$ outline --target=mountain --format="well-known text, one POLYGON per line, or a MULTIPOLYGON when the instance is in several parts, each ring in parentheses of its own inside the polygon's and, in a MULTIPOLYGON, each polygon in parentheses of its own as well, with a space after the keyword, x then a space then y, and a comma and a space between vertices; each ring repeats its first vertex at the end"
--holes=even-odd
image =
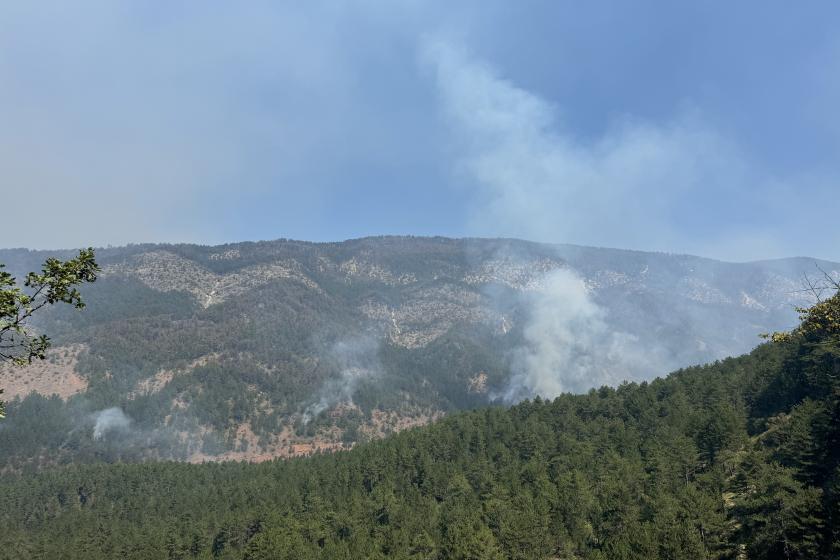
POLYGON ((413 429, 339 453, 258 464, 236 463, 192 465, 173 463, 75 465, 36 473, 1 475, 0 558, 97 558, 350 559, 584 559, 588 560, 837 559, 840 550, 840 294, 814 308, 792 336, 781 336, 744 356, 675 372, 666 378, 523 402, 508 409, 497 406, 456 413, 431 425, 413 429))
MULTIPOLYGON (((260 460, 343 448, 432 420, 454 411, 541 394, 547 396, 660 375, 684 365, 708 362, 751 349, 759 333, 791 327, 796 321, 795 306, 809 302, 801 290, 804 274, 840 273, 840 264, 803 258, 747 263, 727 263, 690 256, 532 243, 518 240, 381 237, 334 243, 314 243, 285 240, 217 246, 147 245, 99 249, 102 278, 84 290, 86 310, 52 309, 37 323, 57 344, 46 362, 30 368, 0 370, 0 384, 10 399, 9 418, 0 428, 1 462, 9 467, 79 461, 140 460, 150 458, 260 460)), ((70 256, 69 252, 1 250, 0 259, 16 275, 37 269, 47 255, 70 256)))

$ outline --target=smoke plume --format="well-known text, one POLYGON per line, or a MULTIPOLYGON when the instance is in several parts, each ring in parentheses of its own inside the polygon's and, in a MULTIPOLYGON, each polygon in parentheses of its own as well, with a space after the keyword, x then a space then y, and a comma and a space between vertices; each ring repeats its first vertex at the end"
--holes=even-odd
POLYGON ((131 424, 131 420, 119 407, 113 407, 94 413, 95 421, 93 431, 93 440, 101 440, 108 432, 117 430, 120 431, 127 430, 131 424))
POLYGON ((302 421, 305 425, 324 411, 337 404, 344 402, 352 403, 353 395, 362 382, 379 376, 382 373, 377 354, 380 343, 372 337, 360 337, 337 342, 329 351, 326 359, 335 363, 339 371, 338 376, 327 380, 317 393, 315 402, 306 407, 302 416, 302 421))
POLYGON ((637 336, 610 328, 606 311, 593 301, 583 280, 569 269, 559 269, 548 273, 542 278, 539 288, 524 295, 529 316, 523 331, 524 344, 514 352, 512 363, 512 376, 500 397, 509 403, 537 395, 552 398, 564 392, 583 392, 593 387, 617 384, 625 380, 645 378, 661 372, 655 369, 660 362, 656 350, 642 349, 637 336))
MULTIPOLYGON (((605 242, 620 234, 627 243, 652 248, 661 247, 662 241, 679 239, 678 218, 681 209, 676 207, 713 185, 724 189, 742 177, 743 169, 724 139, 689 116, 660 127, 627 121, 597 140, 584 141, 572 135, 557 117, 557 109, 543 99, 499 77, 492 68, 444 42, 428 42, 424 55, 435 71, 442 109, 452 127, 464 182, 474 191, 473 229, 478 233, 511 235, 552 242, 605 242)), ((513 354, 511 379, 501 397, 510 402, 537 394, 550 398, 567 391, 580 392, 592 387, 664 374, 661 349, 641 346, 637 337, 613 327, 606 312, 594 301, 583 280, 568 269, 548 271, 539 281, 540 288, 523 296, 528 318, 523 330, 524 345, 513 354)))

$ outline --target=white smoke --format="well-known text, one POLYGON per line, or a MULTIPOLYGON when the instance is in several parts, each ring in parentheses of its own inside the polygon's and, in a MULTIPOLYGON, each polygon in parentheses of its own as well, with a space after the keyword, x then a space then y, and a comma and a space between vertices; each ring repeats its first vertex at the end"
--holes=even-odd
POLYGON ((738 222, 730 220, 700 236, 688 216, 710 200, 728 201, 719 212, 729 212, 733 204, 761 205, 780 198, 785 190, 779 181, 770 181, 748 161, 736 144, 707 124, 689 104, 678 109, 672 119, 660 124, 625 116, 613 119, 600 134, 580 135, 564 120, 563 108, 503 78, 495 69, 448 42, 428 40, 423 49, 424 59, 435 75, 441 111, 452 134, 452 148, 460 180, 473 199, 469 229, 477 235, 519 237, 535 241, 560 242, 613 247, 619 242, 623 247, 667 251, 676 249, 701 254, 714 245, 725 255, 735 241, 758 247, 758 237, 767 242, 767 231, 741 230, 738 222), (742 197, 744 184, 761 184, 768 200, 742 197))
POLYGON ((98 412, 93 415, 95 419, 93 434, 93 440, 101 440, 109 431, 118 430, 124 430, 128 429, 131 423, 131 419, 118 407, 112 407, 98 412))
POLYGON ((352 403, 352 397, 362 382, 380 376, 381 370, 377 356, 379 342, 372 337, 362 337, 343 340, 335 344, 330 350, 327 359, 335 362, 339 368, 339 373, 338 377, 327 380, 317 393, 315 402, 306 407, 302 415, 302 421, 304 425, 308 423, 322 412, 339 403, 352 403))
POLYGON ((569 269, 558 269, 544 276, 538 289, 525 295, 529 318, 523 330, 524 345, 514 353, 513 374, 502 394, 496 395, 511 403, 535 395, 552 398, 563 392, 582 392, 593 387, 617 384, 625 380, 648 377, 661 372, 654 369, 661 361, 656 350, 642 349, 636 336, 612 329, 609 325, 606 311, 593 301, 583 280, 569 269))
MULTIPOLYGON (((594 141, 577 138, 562 124, 555 106, 499 77, 492 68, 444 42, 427 42, 424 55, 435 71, 443 111, 453 130, 462 176, 474 191, 473 230, 480 234, 519 236, 542 241, 608 245, 619 236, 625 243, 651 249, 680 238, 680 205, 701 193, 709 197, 716 188, 724 191, 743 178, 745 172, 735 151, 724 139, 689 114, 662 127, 626 120, 594 141)), ((667 373, 664 349, 641 345, 637 337, 612 326, 606 311, 596 304, 582 279, 569 270, 555 270, 542 277, 540 288, 524 296, 528 319, 523 329, 524 345, 513 354, 511 380, 499 397, 511 402, 538 394, 546 397, 667 373)))

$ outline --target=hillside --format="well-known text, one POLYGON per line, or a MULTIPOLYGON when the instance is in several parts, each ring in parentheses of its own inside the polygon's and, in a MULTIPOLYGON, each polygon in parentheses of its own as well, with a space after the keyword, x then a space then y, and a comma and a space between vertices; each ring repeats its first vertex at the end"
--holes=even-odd
POLYGON ((591 559, 595 560, 733 558, 830 559, 840 553, 840 294, 809 313, 798 331, 741 357, 676 372, 666 378, 521 403, 509 409, 494 407, 454 414, 442 421, 336 454, 259 464, 234 463, 195 465, 172 463, 72 466, 30 475, 0 476, 4 507, 0 512, 0 558, 118 558, 333 559, 337 558, 464 559, 591 559))
MULTIPOLYGON (((344 448, 448 414, 494 402, 513 402, 537 393, 550 396, 628 380, 644 380, 688 364, 708 362, 751 349, 758 333, 790 327, 795 321, 794 305, 805 301, 800 291, 803 273, 840 270, 840 264, 801 259, 735 264, 694 257, 503 240, 383 237, 322 244, 284 240, 219 246, 145 245, 97 250, 103 276, 83 292, 89 307, 83 312, 54 308, 38 325, 53 336, 57 345, 47 361, 31 368, 1 368, 0 383, 11 400, 8 419, 0 429, 1 463, 11 468, 70 461, 109 461, 167 457, 195 461, 217 458, 257 460, 344 448)), ((0 259, 15 274, 38 268, 48 252, 1 250, 0 259)))

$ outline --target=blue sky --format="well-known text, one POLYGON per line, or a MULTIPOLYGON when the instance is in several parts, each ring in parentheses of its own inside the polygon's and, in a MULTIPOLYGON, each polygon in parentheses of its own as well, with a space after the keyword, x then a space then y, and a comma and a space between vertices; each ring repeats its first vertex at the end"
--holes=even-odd
POLYGON ((3 202, 3 246, 46 248, 153 241, 214 243, 284 237, 322 241, 383 234, 521 237, 534 240, 689 253, 732 260, 804 255, 840 260, 840 230, 835 224, 840 202, 840 34, 840 6, 831 2, 495 2, 336 2, 102 2, 4 3, 0 8, 0 190, 3 202))

